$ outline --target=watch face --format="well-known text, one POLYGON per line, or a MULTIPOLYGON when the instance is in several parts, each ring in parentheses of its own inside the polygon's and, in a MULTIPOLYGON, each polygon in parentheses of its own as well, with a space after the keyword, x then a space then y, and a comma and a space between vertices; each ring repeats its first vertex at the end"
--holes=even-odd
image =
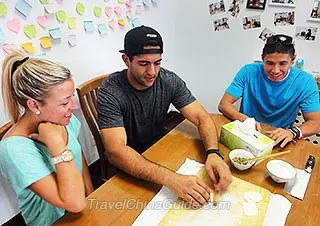
POLYGON ((63 162, 64 161, 69 161, 73 160, 73 155, 72 151, 68 149, 68 150, 65 151, 62 155, 63 162))

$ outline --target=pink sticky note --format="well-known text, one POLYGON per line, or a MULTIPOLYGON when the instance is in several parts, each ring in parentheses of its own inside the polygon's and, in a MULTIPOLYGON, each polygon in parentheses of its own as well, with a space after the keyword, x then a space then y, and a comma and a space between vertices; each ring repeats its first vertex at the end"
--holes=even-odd
POLYGON ((44 16, 39 16, 37 17, 37 21, 40 26, 45 29, 48 27, 48 18, 45 14, 44 16))
POLYGON ((111 17, 112 15, 112 7, 106 7, 105 10, 105 14, 108 16, 106 17, 111 17))
POLYGON ((136 5, 136 14, 141 14, 142 10, 142 5, 136 5))
POLYGON ((116 20, 111 20, 108 22, 108 26, 113 30, 115 30, 117 28, 118 24, 116 20))
POLYGON ((132 6, 132 2, 128 0, 125 2, 127 3, 125 3, 128 8, 131 8, 132 6))
POLYGON ((56 0, 56 1, 58 4, 62 4, 63 2, 63 0, 56 0))
POLYGON ((122 10, 120 6, 116 6, 114 9, 115 14, 119 16, 122 14, 122 10))
POLYGON ((8 29, 16 33, 18 33, 20 29, 20 21, 16 18, 13 19, 8 21, 7 24, 8 29))
POLYGON ((4 43, 3 45, 2 43, 2 48, 6 53, 10 53, 13 49, 17 49, 17 46, 14 44, 8 43, 4 43))
POLYGON ((126 17, 129 19, 133 18, 132 17, 132 12, 131 11, 127 11, 126 13, 126 17))

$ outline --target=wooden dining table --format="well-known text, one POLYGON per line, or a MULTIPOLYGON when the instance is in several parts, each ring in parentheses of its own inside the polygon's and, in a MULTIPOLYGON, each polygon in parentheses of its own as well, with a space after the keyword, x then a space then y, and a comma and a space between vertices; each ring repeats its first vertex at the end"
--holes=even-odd
MULTIPOLYGON (((81 212, 76 214, 68 213, 53 225, 86 225, 90 226, 123 225, 131 225, 143 210, 146 205, 157 193, 162 186, 135 178, 120 171, 87 197, 87 207, 81 212)), ((285 160, 291 164, 296 168, 304 169, 306 162, 310 154, 314 156, 316 163, 314 168, 303 201, 289 195, 284 192, 284 184, 274 182, 266 173, 266 161, 245 171, 240 171, 232 166, 228 156, 230 149, 219 143, 219 148, 223 153, 233 175, 234 176, 260 186, 274 193, 280 194, 286 197, 293 204, 286 221, 286 225, 320 225, 320 148, 315 146, 308 142, 300 139, 296 144, 290 143, 284 148, 274 147, 273 153, 277 153, 285 150, 292 150, 289 154, 283 155, 275 158, 285 160)), ((148 159, 175 171, 183 164, 186 158, 193 159, 204 164, 205 158, 205 151, 201 141, 196 127, 188 121, 186 119, 142 154, 148 159)), ((214 121, 219 135, 222 125, 231 121, 221 115, 211 114, 214 121)), ((262 125, 262 133, 266 133, 266 131, 272 129, 270 126, 262 125)))

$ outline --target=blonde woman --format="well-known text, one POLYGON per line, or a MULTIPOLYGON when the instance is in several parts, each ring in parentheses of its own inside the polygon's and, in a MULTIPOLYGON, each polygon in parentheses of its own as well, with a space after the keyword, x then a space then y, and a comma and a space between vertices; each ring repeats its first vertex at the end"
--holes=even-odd
POLYGON ((80 130, 80 123, 72 113, 79 105, 73 100, 74 92, 74 82, 68 69, 61 65, 48 60, 28 57, 19 51, 14 51, 5 58, 2 67, 2 92, 5 108, 14 123, 13 127, 6 133, 0 143, 0 168, 3 175, 13 187, 18 197, 19 206, 23 217, 27 225, 50 225, 65 214, 65 210, 72 212, 79 212, 86 206, 85 195, 91 193, 93 189, 87 165, 83 156, 77 137, 80 130))

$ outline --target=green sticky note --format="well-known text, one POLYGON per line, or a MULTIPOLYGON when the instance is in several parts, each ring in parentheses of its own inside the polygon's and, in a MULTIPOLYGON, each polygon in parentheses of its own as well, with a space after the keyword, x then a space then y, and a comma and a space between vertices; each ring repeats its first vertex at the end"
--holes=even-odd
POLYGON ((83 15, 85 12, 85 7, 82 3, 78 2, 76 6, 76 10, 79 15, 83 15))
POLYGON ((48 4, 49 2, 49 0, 40 0, 40 3, 43 4, 48 4))
POLYGON ((27 37, 31 39, 32 38, 36 37, 37 31, 36 33, 36 29, 34 25, 26 25, 24 28, 24 32, 27 37))
POLYGON ((76 18, 77 17, 69 17, 68 20, 68 27, 69 29, 73 29, 77 27, 76 18))
POLYGON ((5 16, 7 13, 7 7, 5 3, 4 2, 0 2, 0 16, 5 16))
POLYGON ((94 15, 97 17, 101 17, 102 11, 101 7, 97 6, 95 6, 94 9, 94 15))
POLYGON ((66 21, 67 15, 65 11, 61 10, 60 10, 56 12, 56 17, 58 21, 59 22, 65 23, 64 22, 66 21))

